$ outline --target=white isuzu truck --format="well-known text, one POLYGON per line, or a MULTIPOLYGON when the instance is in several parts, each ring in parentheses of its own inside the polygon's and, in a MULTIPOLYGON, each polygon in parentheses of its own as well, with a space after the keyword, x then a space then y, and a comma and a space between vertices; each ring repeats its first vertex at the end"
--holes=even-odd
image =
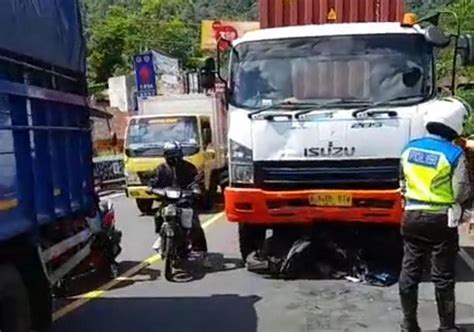
POLYGON ((437 50, 456 44, 464 65, 473 64, 472 38, 468 36, 449 36, 436 26, 417 22, 414 14, 406 14, 402 22, 345 23, 292 26, 258 30, 246 34, 233 42, 230 53, 230 73, 226 83, 226 98, 228 103, 229 121, 228 139, 229 143, 230 184, 225 193, 226 213, 229 221, 239 223, 240 247, 244 258, 263 244, 266 229, 281 225, 310 225, 321 221, 333 223, 376 223, 397 226, 401 221, 402 203, 399 186, 399 160, 402 150, 409 140, 425 134, 424 121, 426 114, 445 108, 469 107, 461 100, 453 97, 443 98, 437 94, 435 65, 437 50))

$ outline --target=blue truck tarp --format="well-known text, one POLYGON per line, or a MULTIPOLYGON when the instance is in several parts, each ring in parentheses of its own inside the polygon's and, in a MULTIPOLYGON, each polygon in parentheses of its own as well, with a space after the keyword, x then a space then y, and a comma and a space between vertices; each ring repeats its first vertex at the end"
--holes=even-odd
POLYGON ((82 219, 92 210, 95 196, 93 182, 92 145, 90 127, 90 110, 83 90, 76 87, 85 81, 85 47, 81 36, 82 32, 78 0, 0 0, 0 87, 0 244, 21 235, 38 233, 43 227, 61 221, 82 219), (74 76, 81 80, 71 80, 66 84, 51 84, 54 74, 43 65, 51 65, 74 71, 74 76), (18 77, 26 76, 33 71, 35 80, 21 82, 18 77), (35 67, 32 71, 30 61, 35 67), (68 90, 74 84, 74 90, 68 90), (57 87, 52 91, 51 86, 57 87))
POLYGON ((77 72, 85 72, 85 44, 82 38, 80 12, 78 0, 0 0, 0 48, 21 55, 25 55, 40 61, 77 72))

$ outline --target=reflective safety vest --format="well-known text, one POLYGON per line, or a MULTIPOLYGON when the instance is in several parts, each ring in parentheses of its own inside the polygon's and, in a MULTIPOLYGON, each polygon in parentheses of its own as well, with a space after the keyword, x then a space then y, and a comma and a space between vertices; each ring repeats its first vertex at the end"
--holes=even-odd
POLYGON ((460 158, 463 154, 463 150, 457 146, 448 141, 436 138, 428 137, 410 141, 402 154, 401 160, 405 181, 405 188, 406 210, 430 210, 434 211, 443 209, 455 203, 455 199, 452 187, 452 176, 460 158))

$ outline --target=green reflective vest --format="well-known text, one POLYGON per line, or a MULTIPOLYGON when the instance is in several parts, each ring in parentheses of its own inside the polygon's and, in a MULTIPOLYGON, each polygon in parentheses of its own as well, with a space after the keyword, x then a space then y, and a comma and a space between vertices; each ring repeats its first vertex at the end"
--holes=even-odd
POLYGON ((423 138, 411 141, 404 150, 402 154, 401 160, 405 181, 405 188, 406 210, 439 210, 455 203, 455 199, 452 187, 452 178, 454 170, 459 160, 463 153, 462 149, 448 141, 436 138, 428 137, 423 138))

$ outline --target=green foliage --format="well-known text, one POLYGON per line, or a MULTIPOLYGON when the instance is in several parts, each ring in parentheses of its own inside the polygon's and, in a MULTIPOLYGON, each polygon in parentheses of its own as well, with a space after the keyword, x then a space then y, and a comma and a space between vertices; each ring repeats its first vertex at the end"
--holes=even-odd
POLYGON ((422 17, 428 14, 453 3, 454 2, 456 2, 452 0, 407 0, 406 3, 409 10, 416 13, 421 17, 422 17))
POLYGON ((464 135, 469 136, 474 134, 474 114, 472 113, 474 109, 474 89, 465 89, 467 90, 462 89, 457 91, 457 95, 463 99, 469 104, 471 105, 471 114, 469 119, 464 129, 464 135))
MULTIPOLYGON (((420 18, 440 10, 449 10, 455 12, 458 16, 460 20, 462 33, 474 33, 474 0, 434 0, 430 1, 422 0, 413 0, 408 1, 409 9, 417 13, 420 18)), ((437 59, 437 70, 438 80, 445 83, 452 76, 452 70, 453 48, 448 48, 440 52, 437 59)), ((457 74, 457 82, 461 81, 474 82, 474 67, 462 68, 458 65, 457 74)), ((454 18, 449 15, 443 14, 439 25, 446 31, 453 33, 457 33, 457 27, 454 18)), ((474 108, 474 89, 463 89, 456 92, 458 96, 462 98, 474 108)), ((465 134, 470 135, 474 134, 474 117, 472 114, 465 129, 465 134)))
POLYGON ((136 50, 136 40, 134 37, 138 32, 133 16, 129 14, 125 7, 118 6, 111 6, 108 11, 104 19, 98 22, 90 36, 89 45, 89 70, 91 78, 94 82, 106 82, 109 77, 116 74, 122 74, 126 70, 130 68, 129 61, 130 58, 136 50))
POLYGON ((131 59, 133 55, 143 51, 154 49, 181 60, 185 67, 195 67, 199 62, 201 55, 199 47, 200 43, 200 22, 204 19, 218 19, 247 20, 256 19, 257 13, 257 0, 83 0, 85 15, 85 28, 89 51, 88 57, 89 77, 91 83, 99 83, 106 82, 109 76, 125 73, 131 69, 131 59))
MULTIPOLYGON (((88 63, 90 80, 94 83, 101 83, 106 81, 109 76, 126 72, 131 69, 131 57, 139 52, 151 49, 155 49, 180 59, 186 67, 195 67, 202 56, 199 47, 201 19, 258 20, 258 0, 82 0, 86 14, 84 22, 89 49, 88 63)), ((406 0, 408 9, 416 12, 419 18, 432 13, 440 9, 447 9, 454 10, 460 17, 463 23, 463 31, 474 32, 474 0, 406 0)), ((438 78, 442 79, 450 75, 452 53, 445 50, 439 54, 438 69, 438 78)), ((474 70, 470 68, 463 68, 459 70, 459 75, 470 80, 474 80, 474 70)), ((448 31, 455 31, 455 26, 453 20, 446 16, 441 23, 448 31)))

